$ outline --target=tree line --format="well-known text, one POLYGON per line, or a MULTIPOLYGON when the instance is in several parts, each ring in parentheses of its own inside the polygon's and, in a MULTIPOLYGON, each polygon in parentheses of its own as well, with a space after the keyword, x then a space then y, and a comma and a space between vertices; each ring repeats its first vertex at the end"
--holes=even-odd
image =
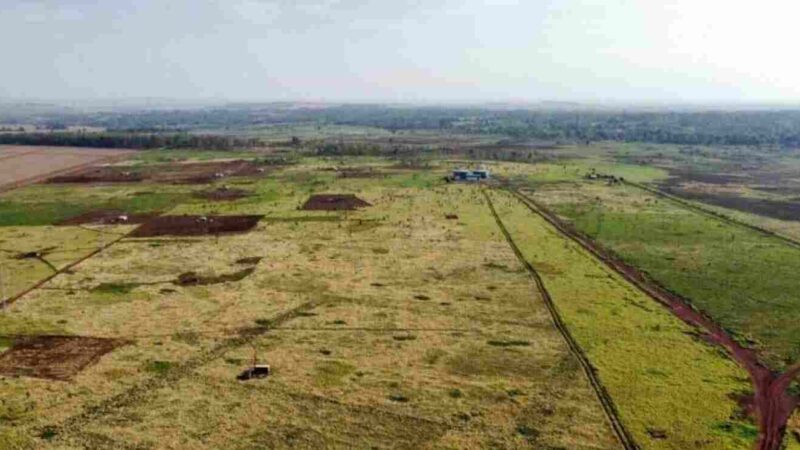
POLYGON ((50 133, 18 133, 0 134, 0 144, 14 145, 59 146, 103 148, 152 149, 164 148, 189 149, 229 150, 260 147, 264 145, 259 139, 245 139, 227 136, 211 135, 193 135, 185 133, 170 134, 114 133, 79 133, 54 132, 50 133))

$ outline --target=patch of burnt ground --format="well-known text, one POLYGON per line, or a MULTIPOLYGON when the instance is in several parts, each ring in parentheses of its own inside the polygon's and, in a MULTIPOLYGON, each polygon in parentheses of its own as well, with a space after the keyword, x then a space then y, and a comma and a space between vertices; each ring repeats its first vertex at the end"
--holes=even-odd
POLYGON ((21 376, 66 381, 88 366, 95 363, 104 355, 123 345, 129 344, 126 340, 76 336, 33 336, 17 338, 11 348, 0 355, 0 375, 19 377, 21 376))
POLYGON ((178 236, 196 236, 241 233, 252 230, 258 223, 263 216, 259 215, 204 216, 185 215, 183 216, 160 216, 142 225, 131 233, 130 237, 178 236))
POLYGON ((328 211, 355 210, 359 208, 372 206, 371 204, 357 197, 353 194, 317 194, 310 197, 301 208, 303 210, 319 210, 328 211))
POLYGON ((153 219, 159 215, 159 213, 136 214, 130 214, 120 210, 101 209, 91 211, 65 219, 55 225, 62 226, 69 226, 91 224, 141 224, 153 219))

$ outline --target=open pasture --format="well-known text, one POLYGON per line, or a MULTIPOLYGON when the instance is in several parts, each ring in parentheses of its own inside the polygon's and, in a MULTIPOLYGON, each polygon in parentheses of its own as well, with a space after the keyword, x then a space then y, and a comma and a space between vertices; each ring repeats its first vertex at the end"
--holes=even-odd
MULTIPOLYGON (((0 197, 0 264, 14 278, 7 290, 24 294, 0 312, 0 417, 0 448, 495 448, 598 449, 623 448, 611 422, 618 421, 641 449, 752 449, 760 431, 746 401, 754 395, 746 373, 703 336, 559 233, 517 199, 493 185, 447 184, 442 177, 457 163, 431 160, 414 168, 379 158, 303 158, 295 164, 261 165, 257 157, 185 162, 180 153, 148 152, 114 166, 113 172, 143 174, 140 181, 38 184, 7 192, 0 197), (35 343, 51 339, 73 358, 49 369, 33 367, 35 343), (269 377, 242 381, 236 378, 255 363, 271 366, 269 377), (563 322, 589 364, 593 382, 555 321, 563 322), (556 309, 550 311, 525 263, 539 275, 556 309), (69 339, 94 343, 87 352, 73 351, 69 339), (177 182, 186 175, 213 175, 187 183, 177 182)), ((494 163, 487 164, 499 177, 535 187, 533 194, 567 217, 586 199, 592 205, 629 187, 579 183, 586 163, 494 163)), ((791 355, 792 330, 783 323, 773 322, 776 330, 759 341, 765 355, 791 355)), ((632 181, 663 179, 664 171, 621 165, 632 181)), ((696 278, 685 283, 700 289, 696 278)))

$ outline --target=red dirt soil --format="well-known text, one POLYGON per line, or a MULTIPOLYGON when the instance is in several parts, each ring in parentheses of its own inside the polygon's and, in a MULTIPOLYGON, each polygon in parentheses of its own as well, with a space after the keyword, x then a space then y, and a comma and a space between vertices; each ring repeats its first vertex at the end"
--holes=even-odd
POLYGON ((67 381, 86 367, 98 361, 102 356, 118 347, 129 343, 123 340, 75 336, 34 336, 17 338, 12 348, 0 355, 0 375, 17 377, 22 376, 67 381))
POLYGON ((117 210, 108 210, 103 209, 92 211, 66 219, 56 224, 59 226, 67 226, 91 224, 101 224, 105 225, 116 224, 142 224, 147 222, 158 216, 158 213, 138 214, 129 214, 123 211, 117 210))
POLYGON ((263 216, 259 215, 219 216, 160 216, 142 225, 131 233, 129 237, 177 236, 195 236, 212 235, 247 232, 255 227, 263 216))
POLYGON ((367 202, 362 200, 352 194, 319 194, 311 196, 301 208, 303 210, 319 210, 328 211, 355 210, 359 208, 373 206, 367 202))
POLYGON ((705 332, 704 338, 708 341, 724 347, 733 359, 749 373, 754 391, 754 406, 758 419, 759 431, 758 450, 780 450, 788 420, 794 410, 800 403, 800 398, 788 392, 789 385, 800 373, 800 363, 794 365, 781 374, 775 373, 761 363, 754 350, 743 347, 729 335, 722 327, 706 316, 693 308, 687 300, 667 290, 634 267, 624 262, 610 251, 604 248, 563 221, 541 204, 518 192, 511 191, 532 211, 539 215, 565 235, 570 238, 651 297, 668 308, 673 314, 684 322, 705 332))

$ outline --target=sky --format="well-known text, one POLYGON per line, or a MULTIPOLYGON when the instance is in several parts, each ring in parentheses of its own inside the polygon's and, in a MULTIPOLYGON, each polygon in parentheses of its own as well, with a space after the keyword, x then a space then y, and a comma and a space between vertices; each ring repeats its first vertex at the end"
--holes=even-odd
POLYGON ((0 0, 0 97, 15 99, 102 99, 157 98, 189 100, 264 101, 441 102, 663 102, 800 103, 800 62, 796 47, 800 1, 785 0, 347 0, 0 0))

